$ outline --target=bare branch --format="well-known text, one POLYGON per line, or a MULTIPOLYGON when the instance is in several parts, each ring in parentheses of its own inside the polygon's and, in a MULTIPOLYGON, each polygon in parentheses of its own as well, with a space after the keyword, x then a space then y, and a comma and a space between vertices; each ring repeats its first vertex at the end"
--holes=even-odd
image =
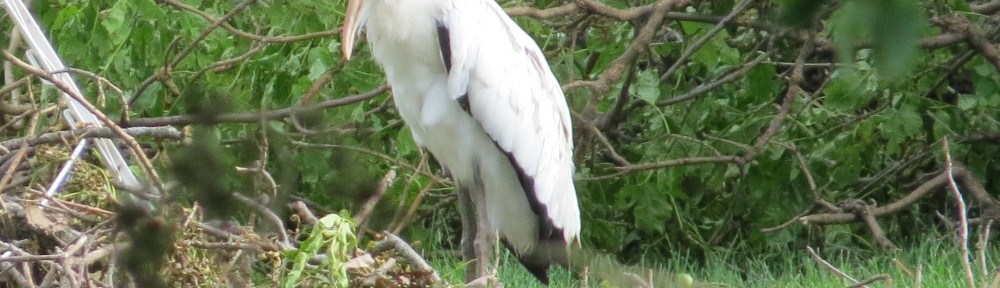
POLYGON ((743 78, 751 70, 756 67, 764 61, 769 58, 770 54, 764 53, 760 53, 757 57, 743 65, 738 69, 734 69, 717 80, 699 86, 692 89, 686 93, 672 98, 660 100, 656 103, 659 106, 666 106, 694 99, 701 95, 714 89, 720 86, 743 78))
POLYGON ((408 244, 401 238, 387 231, 383 231, 384 239, 377 242, 375 248, 373 249, 373 253, 377 253, 391 249, 395 250, 398 253, 408 262, 416 268, 416 270, 429 271, 433 272, 431 276, 435 283, 440 283, 441 279, 437 272, 408 244))
MULTIPOLYGON (((286 118, 308 109, 324 109, 348 105, 373 98, 387 91, 390 86, 384 85, 373 90, 361 94, 323 101, 312 107, 291 107, 268 111, 247 113, 243 113, 223 114, 213 118, 213 122, 205 124, 220 123, 257 123, 264 120, 274 120, 286 118)), ((127 123, 123 123, 123 126, 135 127, 136 126, 156 126, 179 125, 189 125, 198 121, 197 117, 186 115, 179 115, 154 118, 144 118, 132 119, 127 123)))
POLYGON ((293 247, 290 242, 281 217, 277 216, 272 210, 262 204, 239 193, 231 193, 232 197, 237 200, 252 208, 273 224, 279 236, 279 244, 281 244, 283 249, 290 249, 293 247))
POLYGON ((949 16, 933 19, 933 22, 944 30, 953 33, 961 34, 966 43, 975 51, 986 59, 990 63, 994 66, 997 71, 1000 72, 1000 51, 985 37, 977 32, 973 24, 962 15, 954 14, 949 16))
POLYGON ((354 215, 353 219, 358 223, 359 231, 363 230, 367 227, 368 219, 375 207, 395 180, 396 176, 396 172, 394 169, 390 169, 376 185, 374 193, 371 194, 363 205, 358 213, 354 215))
MULTIPOLYGON (((34 146, 42 144, 65 143, 74 141, 84 138, 117 138, 118 136, 111 128, 103 127, 88 126, 71 130, 44 133, 34 137, 24 137, 0 141, 0 145, 6 149, 11 150, 19 149, 24 146, 34 146)), ((152 137, 160 139, 181 139, 182 133, 174 127, 168 126, 161 127, 139 127, 123 128, 125 133, 133 137, 152 137)), ((0 152, 0 156, 7 153, 0 152)))
POLYGON ((757 138, 752 147, 743 157, 743 161, 748 163, 754 159, 765 147, 781 126, 782 122, 789 112, 796 96, 802 88, 798 85, 803 82, 803 70, 802 65, 804 65, 806 57, 812 52, 814 44, 814 33, 810 33, 809 38, 800 50, 790 75, 787 80, 788 86, 783 99, 777 113, 771 121, 765 131, 757 138))
POLYGON ((885 233, 871 212, 871 205, 859 200, 849 201, 843 205, 845 211, 853 213, 865 223, 871 232, 873 237, 880 246, 891 251, 897 249, 895 245, 886 237, 885 233))
POLYGON ((729 163, 742 164, 742 158, 735 156, 717 156, 713 157, 694 157, 675 159, 652 163, 648 163, 634 164, 626 166, 616 167, 619 171, 628 172, 657 169, 675 166, 695 164, 724 163, 729 163))
MULTIPOLYGON (((910 206, 936 189, 948 183, 949 174, 944 171, 935 177, 925 182, 903 197, 889 204, 872 208, 871 211, 872 215, 878 217, 895 213, 910 206)), ((797 218, 804 224, 837 224, 854 222, 858 220, 855 215, 851 213, 822 213, 804 216, 797 218)), ((955 162, 953 165, 951 176, 957 178, 967 187, 973 187, 975 186, 965 184, 966 182, 979 184, 967 169, 955 162)), ((997 202, 994 198, 984 191, 981 192, 986 195, 979 196, 977 192, 972 194, 982 203, 997 202), (990 197, 988 198, 979 198, 981 197, 990 197)), ((975 191, 975 188, 968 189, 975 191)))
POLYGON ((980 4, 970 3, 970 7, 974 12, 984 14, 993 14, 1000 10, 1000 0, 992 0, 992 1, 980 4))
POLYGON ((954 178, 953 164, 951 160, 951 153, 948 144, 949 142, 947 138, 942 139, 942 148, 945 159, 945 173, 948 182, 948 186, 956 202, 959 221, 958 238, 964 272, 966 280, 970 288, 976 288, 975 279, 969 258, 970 254, 968 246, 969 237, 967 212, 966 204, 954 178))
POLYGON ((815 252, 813 248, 807 246, 806 249, 807 251, 814 260, 822 266, 836 275, 853 283, 859 283, 856 279, 850 276, 834 266, 830 263, 825 260, 815 252))
POLYGON ((893 287, 893 282, 891 276, 887 274, 879 274, 865 280, 846 287, 847 288, 856 288, 865 287, 868 285, 878 281, 883 281, 886 283, 886 287, 893 287))
POLYGON ((978 256, 978 260, 980 268, 980 272, 983 278, 979 287, 988 287, 988 281, 989 269, 987 259, 987 253, 993 221, 993 219, 988 219, 982 227, 980 233, 976 246, 978 256))
POLYGON ((310 225, 314 225, 318 220, 318 219, 307 206, 304 202, 300 201, 296 201, 289 204, 289 208, 291 208, 301 220, 305 224, 310 225))

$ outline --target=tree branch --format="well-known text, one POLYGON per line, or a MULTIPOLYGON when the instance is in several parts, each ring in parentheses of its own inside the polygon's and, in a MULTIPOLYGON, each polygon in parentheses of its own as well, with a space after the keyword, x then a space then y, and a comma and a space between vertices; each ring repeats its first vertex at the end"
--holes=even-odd
MULTIPOLYGON (((213 118, 213 122, 205 124, 224 123, 257 123, 263 120, 276 120, 290 117, 293 115, 309 109, 325 109, 347 105, 370 99, 371 99, 389 90, 389 85, 384 85, 372 90, 361 94, 355 95, 323 101, 311 107, 291 107, 268 111, 261 112, 241 113, 223 114, 213 118)), ((132 119, 127 123, 121 125, 130 127, 141 126, 189 125, 198 121, 197 117, 188 115, 178 115, 153 118, 144 118, 132 119)))
MULTIPOLYGON (((947 183, 949 175, 945 172, 941 172, 935 177, 925 182, 902 198, 891 203, 871 209, 871 214, 878 217, 896 213, 910 206, 929 194, 937 188, 941 187, 947 183)), ((1000 211, 1000 206, 993 206, 1000 203, 986 192, 979 183, 967 169, 956 162, 953 166, 953 174, 966 188, 971 190, 974 197, 988 210, 995 210, 1000 211)), ((806 224, 839 224, 855 222, 859 219, 852 213, 820 213, 800 217, 798 218, 801 223, 806 224)), ((1000 219, 1000 213, 988 213, 984 211, 984 218, 988 215, 995 215, 992 217, 999 217, 993 220, 1000 219)))
MULTIPOLYGON (((103 127, 88 126, 76 129, 45 133, 41 134, 36 137, 24 137, 0 141, 0 145, 6 149, 11 150, 19 149, 24 146, 34 146, 42 144, 63 143, 73 141, 82 138, 118 138, 118 135, 111 128, 103 127)), ((166 126, 160 127, 137 127, 125 128, 124 132, 133 137, 152 137, 160 139, 181 139, 182 133, 174 127, 166 126)), ((0 155, 4 155, 7 153, 0 151, 0 155)))

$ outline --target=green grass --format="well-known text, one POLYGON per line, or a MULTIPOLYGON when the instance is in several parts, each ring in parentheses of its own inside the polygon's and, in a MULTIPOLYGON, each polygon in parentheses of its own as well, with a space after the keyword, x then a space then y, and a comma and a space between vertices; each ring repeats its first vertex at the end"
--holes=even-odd
MULTIPOLYGON (((504 250, 500 256, 499 266, 497 269, 499 279, 503 282, 506 287, 545 287, 524 268, 517 261, 508 251, 504 250)), ((430 264, 440 273, 442 278, 447 280, 450 283, 463 283, 464 277, 464 264, 461 259, 448 257, 439 259, 432 260, 430 264)), ((554 288, 571 287, 580 287, 580 281, 568 271, 559 267, 554 267, 550 273, 550 279, 551 283, 548 287, 554 288)))
MULTIPOLYGON (((673 276, 677 273, 687 273, 695 278, 695 287, 844 287, 851 284, 813 260, 804 249, 774 256, 772 260, 742 259, 735 255, 719 256, 709 256, 705 265, 694 265, 690 259, 676 258, 667 263, 645 266, 654 268, 657 277, 664 279, 655 287, 673 287, 673 276)), ((894 254, 872 250, 859 251, 844 249, 829 249, 818 250, 819 255, 845 273, 860 281, 881 274, 888 274, 896 287, 916 287, 915 278, 912 274, 920 264, 923 287, 967 287, 958 246, 947 237, 932 237, 925 242, 902 249, 894 254), (902 267, 910 271, 909 276, 902 267), (895 264, 895 258, 902 266, 895 264)), ((499 277, 506 287, 544 287, 508 253, 503 252, 500 260, 499 277)), ((451 283, 461 283, 463 266, 457 259, 446 258, 432 260, 432 265, 451 283)), ((554 269, 550 276, 552 283, 549 287, 581 287, 581 282, 576 275, 563 269, 554 269)), ((987 270, 992 272, 1000 266, 1000 247, 993 244, 987 252, 987 270)), ((996 275, 981 276, 974 244, 970 242, 973 268, 977 281, 990 280, 996 275)), ((610 285, 597 283, 592 275, 589 287, 630 287, 627 285, 610 285)), ((869 287, 886 287, 885 282, 879 281, 869 287)))

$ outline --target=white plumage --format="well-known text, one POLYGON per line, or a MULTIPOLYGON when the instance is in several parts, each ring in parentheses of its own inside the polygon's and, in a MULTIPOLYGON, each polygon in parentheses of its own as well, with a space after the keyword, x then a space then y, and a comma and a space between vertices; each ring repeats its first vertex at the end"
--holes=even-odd
POLYGON ((409 125, 416 142, 429 150, 442 165, 447 168, 458 185, 485 196, 485 203, 475 203, 477 212, 485 216, 486 226, 498 232, 507 245, 541 281, 548 281, 544 274, 550 262, 565 264, 567 254, 543 250, 564 249, 578 238, 580 231, 579 211, 573 182, 572 137, 569 112, 561 89, 536 43, 508 17, 493 0, 350 0, 344 30, 344 54, 350 58, 355 33, 364 29, 375 59, 382 65, 393 92, 395 103, 402 117, 409 125), (562 245, 539 245, 554 241, 562 245))

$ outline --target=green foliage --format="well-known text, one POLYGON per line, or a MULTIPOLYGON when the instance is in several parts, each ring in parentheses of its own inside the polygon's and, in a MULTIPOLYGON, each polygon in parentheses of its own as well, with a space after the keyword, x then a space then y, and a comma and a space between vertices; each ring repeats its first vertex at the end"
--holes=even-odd
POLYGON ((349 282, 347 270, 344 265, 350 258, 351 253, 357 246, 357 241, 354 230, 354 226, 348 215, 329 214, 319 219, 317 223, 311 227, 307 238, 295 249, 285 252, 285 258, 291 263, 292 267, 282 273, 280 282, 282 287, 322 286, 347 287, 349 282), (323 257, 321 263, 317 265, 307 264, 311 259, 318 256, 323 257))

